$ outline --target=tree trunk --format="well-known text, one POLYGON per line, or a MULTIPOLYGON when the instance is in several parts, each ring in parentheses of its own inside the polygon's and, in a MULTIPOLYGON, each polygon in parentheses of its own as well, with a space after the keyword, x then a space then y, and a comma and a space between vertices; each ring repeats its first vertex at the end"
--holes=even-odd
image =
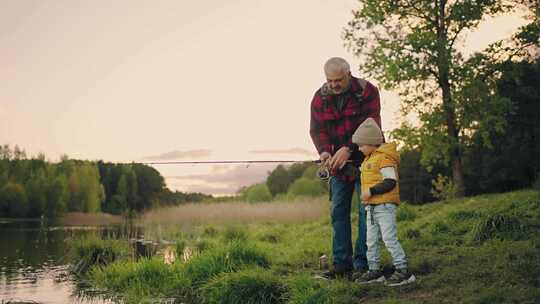
POLYGON ((452 179, 457 189, 457 197, 464 197, 464 182, 461 149, 459 147, 459 131, 456 125, 455 114, 455 107, 453 103, 449 81, 449 74, 451 59, 451 54, 449 50, 449 45, 445 21, 445 10, 446 0, 439 1, 439 14, 437 20, 437 33, 439 46, 438 61, 439 84, 442 90, 443 108, 445 116, 447 128, 447 134, 451 143, 450 158, 452 169, 452 179))

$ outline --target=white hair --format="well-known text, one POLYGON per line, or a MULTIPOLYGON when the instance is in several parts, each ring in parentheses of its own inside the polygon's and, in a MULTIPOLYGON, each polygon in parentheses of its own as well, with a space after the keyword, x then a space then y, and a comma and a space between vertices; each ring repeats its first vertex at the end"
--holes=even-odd
POLYGON ((340 57, 332 57, 325 62, 324 69, 325 73, 327 73, 333 71, 341 71, 347 73, 351 72, 350 71, 350 66, 348 62, 344 59, 340 57))

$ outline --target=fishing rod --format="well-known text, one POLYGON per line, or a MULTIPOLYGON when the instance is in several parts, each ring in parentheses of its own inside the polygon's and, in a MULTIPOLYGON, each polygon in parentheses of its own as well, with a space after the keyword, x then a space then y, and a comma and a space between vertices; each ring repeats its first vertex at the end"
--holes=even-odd
POLYGON ((211 161, 163 161, 145 162, 142 164, 155 165, 181 164, 242 164, 263 163, 291 163, 304 162, 317 163, 321 163, 321 160, 213 160, 211 161))
MULTIPOLYGON (((297 163, 301 162, 308 163, 315 163, 322 164, 321 160, 212 160, 210 161, 161 161, 145 162, 142 164, 153 165, 171 165, 204 164, 243 164, 266 163, 297 163)), ((317 176, 322 180, 328 180, 330 176, 330 172, 328 166, 320 166, 317 172, 317 176)), ((353 160, 348 160, 345 162, 349 163, 353 162, 353 160)))

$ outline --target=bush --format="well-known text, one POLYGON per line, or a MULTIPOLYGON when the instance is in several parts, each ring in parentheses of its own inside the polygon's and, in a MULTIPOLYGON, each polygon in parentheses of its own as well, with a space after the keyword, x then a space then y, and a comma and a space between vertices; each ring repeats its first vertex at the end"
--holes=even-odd
POLYGON ((77 274, 86 274, 93 266, 104 266, 121 259, 128 259, 131 255, 131 249, 128 243, 119 240, 101 239, 94 236, 90 237, 85 237, 72 241, 70 255, 72 259, 76 261, 76 264, 72 266, 72 271, 77 274))
POLYGON ((523 225, 517 217, 511 215, 499 214, 495 214, 481 219, 476 223, 471 232, 471 240, 476 243, 480 243, 495 238, 510 238, 512 239, 520 237, 524 229, 523 225))
POLYGON ((203 232, 202 235, 205 236, 210 237, 214 237, 218 234, 218 230, 213 226, 209 226, 205 227, 203 232))
POLYGON ((22 217, 26 216, 27 206, 28 208, 28 202, 26 193, 25 188, 21 185, 17 183, 8 183, 0 189, 0 216, 13 217, 22 217))
POLYGON ((287 290, 281 279, 267 270, 255 268, 232 273, 223 274, 212 279, 200 289, 204 303, 213 304, 241 303, 250 304, 277 304, 286 302, 285 295, 287 294, 287 290))
POLYGON ((438 173, 436 180, 432 180, 432 184, 433 188, 432 187, 431 194, 437 199, 443 201, 450 200, 456 197, 458 190, 457 185, 453 183, 453 181, 449 178, 438 173))
POLYGON ((126 302, 141 303, 144 297, 151 297, 155 299, 155 294, 183 297, 191 292, 189 288, 190 284, 189 276, 181 275, 178 266, 170 266, 165 264, 161 259, 155 258, 143 259, 137 262, 129 261, 120 261, 103 268, 94 268, 90 274, 92 279, 98 286, 114 292, 120 292, 124 295, 126 302))
POLYGON ((248 239, 248 236, 246 232, 243 228, 236 226, 228 226, 225 230, 223 234, 224 239, 226 242, 239 241, 244 241, 248 239))
POLYGON ((303 177, 296 180, 289 188, 288 195, 293 198, 299 196, 319 196, 325 193, 326 191, 322 184, 320 180, 307 179, 303 177))
POLYGON ((272 196, 266 184, 259 184, 251 187, 247 189, 246 198, 247 201, 251 203, 263 202, 267 202, 272 200, 272 196))
POLYGON ((191 278, 192 284, 196 288, 205 283, 210 278, 215 275, 226 272, 233 272, 248 266, 252 266, 269 267, 270 261, 266 253, 255 246, 244 242, 240 242, 236 241, 221 247, 217 247, 207 251, 203 254, 195 257, 185 264, 184 273, 191 278))

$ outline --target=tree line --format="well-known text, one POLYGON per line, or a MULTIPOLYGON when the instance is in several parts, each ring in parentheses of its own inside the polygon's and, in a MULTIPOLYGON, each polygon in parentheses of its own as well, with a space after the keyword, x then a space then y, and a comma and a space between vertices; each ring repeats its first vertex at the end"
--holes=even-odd
POLYGON ((175 191, 170 191, 165 185, 164 179, 157 170, 146 165, 137 163, 125 164, 120 164, 69 159, 64 155, 58 163, 47 162, 43 154, 27 159, 26 152, 17 146, 12 148, 8 145, 2 145, 0 149, 0 217, 42 217, 52 218, 60 216, 65 212, 83 212, 87 213, 104 212, 114 214, 131 214, 140 212, 160 206, 176 205, 187 202, 195 202, 211 198, 211 196, 199 193, 186 193, 175 191))

